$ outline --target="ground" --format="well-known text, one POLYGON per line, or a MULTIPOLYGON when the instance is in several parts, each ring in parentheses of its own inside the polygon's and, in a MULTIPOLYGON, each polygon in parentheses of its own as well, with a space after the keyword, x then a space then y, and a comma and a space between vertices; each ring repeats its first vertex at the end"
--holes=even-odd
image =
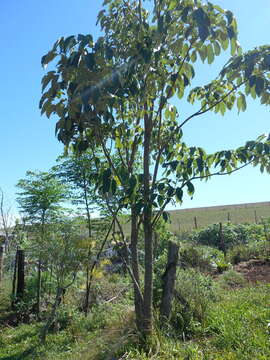
POLYGON ((246 262, 242 262, 235 266, 234 265, 234 270, 242 274, 248 282, 253 283, 259 282, 270 283, 270 261, 268 260, 250 260, 246 262))

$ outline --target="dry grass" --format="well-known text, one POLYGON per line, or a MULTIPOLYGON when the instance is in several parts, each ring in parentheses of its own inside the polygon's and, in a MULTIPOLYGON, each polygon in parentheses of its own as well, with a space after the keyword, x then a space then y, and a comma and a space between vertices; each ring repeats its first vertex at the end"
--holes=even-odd
POLYGON ((259 203, 254 203, 231 205, 197 208, 178 210, 169 211, 171 220, 170 228, 172 232, 178 234, 185 231, 189 231, 195 228, 195 216, 198 229, 214 223, 225 222, 229 221, 235 224, 244 223, 251 223, 260 222, 264 218, 270 218, 270 202, 261 202, 259 203))

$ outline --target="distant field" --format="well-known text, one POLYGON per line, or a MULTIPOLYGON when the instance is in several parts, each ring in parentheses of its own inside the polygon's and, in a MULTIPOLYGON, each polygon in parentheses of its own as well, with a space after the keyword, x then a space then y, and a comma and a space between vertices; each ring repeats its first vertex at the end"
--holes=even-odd
POLYGON ((172 232, 177 233, 194 229, 196 221, 197 227, 200 228, 204 227, 210 224, 221 222, 223 223, 229 221, 236 224, 241 223, 251 223, 260 222, 262 218, 270 218, 270 202, 261 202, 257 203, 253 203, 230 205, 197 208, 169 211, 171 220, 170 228, 172 232))

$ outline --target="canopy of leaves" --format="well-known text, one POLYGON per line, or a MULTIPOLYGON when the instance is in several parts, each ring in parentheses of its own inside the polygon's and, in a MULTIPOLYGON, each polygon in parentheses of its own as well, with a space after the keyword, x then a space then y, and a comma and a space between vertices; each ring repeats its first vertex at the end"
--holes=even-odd
POLYGON ((22 216, 27 220, 31 222, 45 223, 61 209, 60 203, 65 199, 66 193, 66 187, 59 182, 51 173, 43 172, 36 172, 28 171, 26 174, 26 178, 19 180, 17 186, 20 191, 17 198, 22 216))
POLYGON ((66 145, 72 144, 80 152, 100 145, 108 162, 107 169, 102 170, 99 178, 104 193, 114 194, 119 186, 123 195, 121 202, 122 206, 135 206, 139 214, 146 205, 143 196, 143 176, 133 167, 141 159, 145 129, 143 120, 148 119, 151 127, 150 154, 152 167, 151 198, 153 206, 162 212, 171 199, 182 202, 184 190, 192 197, 195 189, 192 181, 196 179, 208 179, 214 175, 229 174, 250 163, 255 165, 260 164, 261 171, 270 171, 269 160, 269 138, 263 136, 235 150, 226 150, 207 155, 203 149, 195 147, 189 148, 182 139, 184 125, 194 118, 210 111, 223 114, 237 105, 239 111, 246 111, 246 97, 258 98, 265 105, 270 104, 270 46, 262 46, 243 54, 237 39, 238 32, 236 19, 231 12, 209 2, 205 3, 199 0, 155 0, 151 11, 142 8, 137 1, 106 0, 98 18, 103 35, 95 41, 91 35, 79 35, 60 38, 42 59, 42 64, 45 68, 52 60, 56 66, 43 77, 42 86, 43 93, 40 103, 41 111, 49 117, 53 114, 57 114, 56 135, 66 145), (196 87, 190 90, 195 74, 194 64, 199 61, 211 63, 229 47, 232 56, 215 80, 202 87, 196 87), (191 104, 200 104, 199 109, 185 119, 181 119, 177 108, 170 102, 173 97, 183 101, 186 96, 191 104), (116 168, 110 158, 117 152, 122 166, 116 168))

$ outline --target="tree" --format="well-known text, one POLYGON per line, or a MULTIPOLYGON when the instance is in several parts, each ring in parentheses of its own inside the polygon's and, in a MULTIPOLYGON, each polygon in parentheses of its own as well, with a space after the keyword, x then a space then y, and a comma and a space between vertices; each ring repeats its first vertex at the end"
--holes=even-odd
MULTIPOLYGON (((58 64, 42 78, 43 94, 40 103, 41 112, 49 117, 53 114, 57 115, 56 131, 58 138, 66 146, 72 145, 79 152, 101 146, 107 162, 107 169, 101 171, 99 177, 104 194, 122 192, 119 209, 127 208, 131 216, 131 261, 137 326, 144 335, 151 334, 152 327, 153 261, 153 231, 160 216, 167 220, 166 206, 173 200, 182 203, 184 190, 192 197, 195 190, 194 181, 198 179, 208 180, 213 176, 230 174, 250 164, 260 165, 261 171, 270 170, 269 159, 270 146, 269 138, 262 136, 234 150, 226 150, 208 154, 200 147, 188 147, 183 140, 183 127, 193 119, 211 111, 222 114, 236 106, 240 112, 247 110, 246 97, 258 98, 265 106, 270 104, 270 83, 269 79, 270 61, 270 46, 261 46, 243 54, 237 39, 237 23, 233 13, 209 2, 205 4, 198 0, 152 0, 149 12, 143 8, 141 0, 104 0, 104 8, 97 16, 103 35, 94 42, 92 35, 82 35, 60 38, 42 59, 42 65, 46 66, 53 61, 58 64), (200 60, 211 64, 219 54, 230 47, 232 57, 222 69, 218 77, 205 86, 188 89, 195 77, 194 63, 200 60), (177 98, 200 107, 185 119, 181 119, 171 100, 177 98), (138 263, 138 234, 141 227, 144 235, 144 279, 142 284, 138 263), (116 152, 119 156, 122 165, 116 168, 112 159, 116 152)), ((117 219, 117 210, 112 214, 117 219)))
POLYGON ((68 186, 69 192, 69 198, 71 199, 71 203, 75 205, 82 205, 84 209, 87 220, 87 225, 89 237, 91 237, 91 213, 95 210, 97 210, 100 202, 100 198, 96 192, 96 184, 92 177, 96 174, 96 165, 94 161, 97 157, 89 152, 86 152, 82 154, 73 153, 62 156, 57 159, 58 163, 57 165, 53 167, 53 171, 59 180, 68 186))
POLYGON ((91 214, 94 210, 100 210, 104 209, 104 200, 98 191, 95 179, 97 173, 104 161, 98 149, 94 151, 90 151, 80 154, 73 153, 67 154, 58 158, 58 164, 52 169, 56 175, 63 183, 68 185, 70 192, 69 196, 73 205, 83 205, 87 221, 88 237, 88 244, 85 250, 87 255, 85 260, 86 268, 86 292, 84 306, 84 310, 87 315, 88 312, 92 277, 91 268, 93 272, 91 259, 93 256, 94 243, 96 243, 97 237, 103 238, 102 232, 106 231, 106 226, 101 220, 100 229, 97 229, 97 227, 92 225, 91 214))
POLYGON ((51 232, 46 242, 46 256, 48 261, 51 265, 52 272, 56 280, 56 284, 55 299, 45 325, 41 330, 40 337, 42 342, 45 342, 47 333, 55 318, 57 310, 66 291, 74 282, 82 260, 84 250, 80 245, 82 239, 76 225, 69 219, 62 218, 60 221, 56 222, 51 230, 51 232), (52 259, 52 254, 54 255, 52 259))
POLYGON ((38 252, 38 264, 37 285, 36 308, 37 315, 39 316, 40 306, 41 276, 42 254, 42 247, 46 239, 46 226, 51 222, 53 218, 61 209, 60 204, 65 198, 66 187, 59 182, 51 173, 45 172, 36 172, 28 171, 26 174, 26 179, 19 180, 17 187, 22 191, 18 193, 17 200, 25 221, 29 224, 37 229, 39 240, 37 244, 38 252))
POLYGON ((11 232, 11 225, 12 219, 11 212, 11 208, 10 206, 6 206, 4 194, 2 189, 0 187, 0 230, 3 230, 4 234, 4 240, 3 245, 1 242, 0 245, 0 285, 2 280, 4 263, 5 252, 6 252, 9 245, 9 243, 11 232))

